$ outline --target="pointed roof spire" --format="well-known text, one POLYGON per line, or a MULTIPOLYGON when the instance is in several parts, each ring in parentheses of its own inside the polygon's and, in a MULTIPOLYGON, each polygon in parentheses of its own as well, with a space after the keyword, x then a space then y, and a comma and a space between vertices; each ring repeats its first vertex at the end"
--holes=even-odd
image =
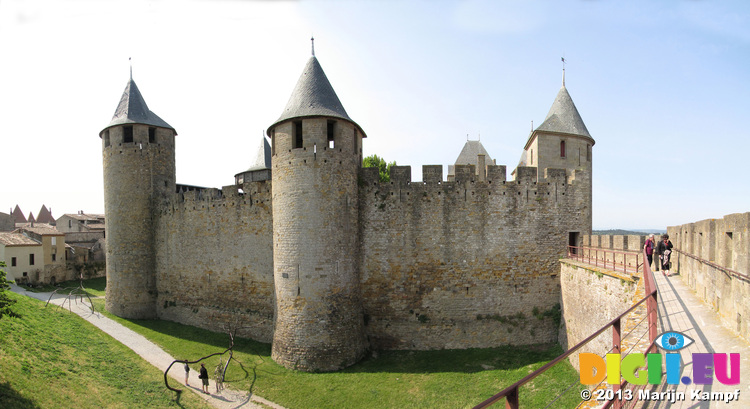
POLYGON ((42 205, 42 207, 38 213, 36 220, 37 222, 42 223, 54 223, 55 221, 54 217, 52 216, 51 211, 47 209, 45 205, 42 205))
POLYGON ((15 223, 25 223, 28 221, 27 220, 23 213, 18 205, 16 205, 16 206, 12 213, 15 223))
POLYGON ((563 84, 544 121, 536 130, 584 136, 593 139, 589 133, 570 95, 563 84))
POLYGON ((270 137, 270 130, 280 123, 294 118, 311 117, 331 117, 343 119, 356 125, 362 133, 362 137, 366 137, 364 131, 349 117, 329 81, 316 57, 312 56, 308 61, 281 116, 268 128, 267 133, 270 137))
POLYGON ((150 111, 137 86, 132 78, 132 65, 131 68, 131 77, 123 93, 120 101, 110 123, 104 129, 117 125, 132 123, 157 126, 174 130, 174 128, 167 123, 151 111, 150 111))
POLYGON ((561 56, 563 68, 562 71, 562 86, 565 87, 565 58, 561 56))

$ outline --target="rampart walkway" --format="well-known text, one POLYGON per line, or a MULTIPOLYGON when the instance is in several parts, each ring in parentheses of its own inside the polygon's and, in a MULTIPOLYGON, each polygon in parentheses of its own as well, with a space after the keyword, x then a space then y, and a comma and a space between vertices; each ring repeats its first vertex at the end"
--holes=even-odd
POLYGON ((681 384, 676 386, 660 385, 650 389, 654 392, 676 391, 684 393, 684 400, 672 403, 667 401, 655 402, 643 402, 642 408, 721 408, 725 409, 740 408, 750 408, 750 344, 726 329, 715 311, 705 305, 685 283, 680 275, 673 275, 669 278, 655 271, 656 284, 659 292, 659 333, 671 330, 681 332, 694 340, 693 344, 681 350, 682 370, 680 377, 693 377, 693 364, 692 353, 741 353, 741 381, 739 385, 724 385, 715 380, 712 385, 681 384), (739 400, 727 403, 723 401, 703 401, 691 398, 692 391, 732 393, 739 388, 739 400))
MULTIPOLYGON (((114 321, 98 313, 92 313, 87 306, 79 302, 73 302, 71 310, 135 352, 148 362, 164 372, 174 360, 173 357, 141 335, 114 321)), ((204 399, 215 408, 226 409, 244 408, 249 409, 261 409, 269 407, 277 409, 284 409, 283 407, 252 394, 242 391, 237 391, 226 388, 219 394, 203 394, 200 389, 201 381, 198 377, 198 371, 190 371, 189 387, 182 385, 184 378, 184 373, 182 365, 173 365, 168 375, 176 382, 171 385, 196 393, 204 399)), ((27 291, 13 284, 10 290, 46 302, 49 298, 51 293, 36 293, 27 291)), ((55 295, 51 303, 59 305, 65 300, 65 295, 55 295)), ((213 381, 210 381, 209 390, 214 390, 213 381)), ((174 393, 169 391, 165 388, 165 393, 174 393)))

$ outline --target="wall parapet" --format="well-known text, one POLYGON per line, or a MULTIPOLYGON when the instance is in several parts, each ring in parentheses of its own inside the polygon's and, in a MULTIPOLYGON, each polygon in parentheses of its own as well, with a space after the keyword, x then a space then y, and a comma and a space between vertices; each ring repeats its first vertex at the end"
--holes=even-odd
POLYGON ((747 278, 750 267, 750 237, 748 233, 750 226, 750 212, 727 215, 720 219, 709 219, 677 226, 669 226, 667 231, 676 250, 672 260, 673 266, 672 271, 678 273, 699 298, 719 313, 723 326, 750 341, 750 326, 746 323, 750 314, 750 282, 747 278))

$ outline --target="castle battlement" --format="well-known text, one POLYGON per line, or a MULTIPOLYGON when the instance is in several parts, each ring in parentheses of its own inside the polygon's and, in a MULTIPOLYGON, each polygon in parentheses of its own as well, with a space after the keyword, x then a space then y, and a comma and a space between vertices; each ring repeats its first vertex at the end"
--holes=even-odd
POLYGON ((283 113, 268 129, 253 163, 235 176, 235 184, 212 189, 175 183, 175 129, 149 110, 131 77, 110 124, 100 133, 104 163, 105 206, 107 217, 107 310, 122 317, 166 319, 220 331, 230 324, 242 328, 239 335, 272 343, 272 358, 283 366, 308 371, 333 371, 356 363, 371 349, 420 349, 475 348, 556 341, 559 323, 553 320, 560 301, 559 259, 591 231, 591 148, 593 142, 564 87, 542 126, 533 132, 509 181, 506 166, 496 165, 479 141, 468 141, 446 176, 441 165, 422 166, 423 182, 412 182, 411 166, 391 166, 389 183, 380 182, 377 168, 361 168, 364 130, 348 116, 314 55, 308 62, 283 113))

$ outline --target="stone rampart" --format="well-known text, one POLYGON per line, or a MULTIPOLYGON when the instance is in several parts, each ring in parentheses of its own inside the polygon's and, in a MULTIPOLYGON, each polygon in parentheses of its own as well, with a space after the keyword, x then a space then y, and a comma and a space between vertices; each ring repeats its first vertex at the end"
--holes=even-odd
POLYGON ((590 230, 590 192, 585 188, 589 175, 577 170, 574 184, 566 184, 565 172, 547 172, 555 177, 537 181, 536 168, 518 167, 516 180, 506 181, 504 166, 487 166, 486 179, 480 180, 473 166, 455 166, 455 181, 444 181, 439 167, 425 167, 425 182, 410 182, 410 167, 392 167, 390 183, 379 183, 376 169, 363 169, 360 178, 360 213, 362 218, 361 277, 368 334, 373 347, 388 349, 425 349, 487 347, 509 344, 526 344, 556 341, 558 332, 554 316, 560 301, 559 259, 564 257, 570 233, 588 234, 590 230))
MULTIPOLYGON (((633 303, 633 298, 636 292, 637 282, 632 276, 564 258, 561 262, 561 301, 563 321, 559 341, 564 350, 569 349, 585 339, 631 307, 633 303)), ((578 354, 582 352, 596 353, 601 356, 609 352, 612 346, 612 330, 607 330, 570 357, 572 365, 578 370, 578 354)))
POLYGON ((750 326, 747 321, 750 316, 750 261, 750 238, 748 231, 750 224, 750 213, 729 214, 721 219, 710 219, 682 225, 668 227, 668 233, 676 251, 672 258, 673 272, 677 272, 705 303, 713 307, 721 317, 722 324, 730 330, 746 339, 750 339, 750 326))
POLYGON ((273 327, 273 272, 271 182, 252 182, 239 186, 227 186, 220 190, 192 191, 176 195, 163 203, 157 216, 155 239, 156 246, 157 310, 159 318, 224 332, 228 325, 243 327, 239 334, 265 342, 271 342, 273 327))

